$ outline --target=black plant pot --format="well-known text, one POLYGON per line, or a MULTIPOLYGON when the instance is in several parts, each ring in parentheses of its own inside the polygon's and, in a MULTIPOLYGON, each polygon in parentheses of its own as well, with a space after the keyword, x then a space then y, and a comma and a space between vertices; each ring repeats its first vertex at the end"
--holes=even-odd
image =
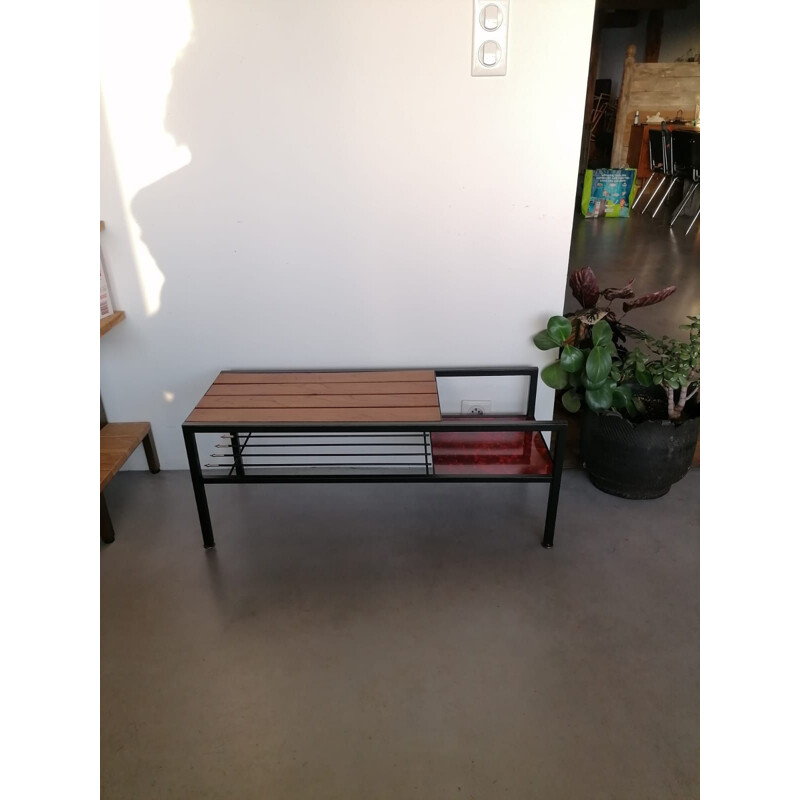
POLYGON ((633 423, 613 411, 596 413, 587 410, 583 415, 580 434, 581 456, 593 484, 604 492, 630 499, 643 499, 660 497, 668 492, 673 484, 683 478, 691 466, 699 435, 699 406, 693 405, 688 411, 689 418, 679 424, 658 420, 633 423))

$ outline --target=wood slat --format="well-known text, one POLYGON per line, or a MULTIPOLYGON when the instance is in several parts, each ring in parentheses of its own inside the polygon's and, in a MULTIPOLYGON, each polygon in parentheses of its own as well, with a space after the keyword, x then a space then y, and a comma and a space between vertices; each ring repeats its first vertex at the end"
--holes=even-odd
POLYGON ((150 431, 150 422, 135 422, 133 423, 109 423, 100 430, 100 490, 102 491, 121 468, 132 453, 150 431))
POLYGON ((127 423, 109 423, 102 428, 100 432, 101 442, 101 447, 104 440, 114 437, 137 437, 140 443, 150 431, 150 422, 129 422, 127 423))
POLYGON ((327 372, 296 372, 278 373, 258 372, 254 373, 222 372, 213 383, 217 384, 323 383, 327 384, 334 383, 406 382, 411 381, 435 381, 435 374, 433 370, 401 370, 391 371, 327 372))
POLYGON ((657 62, 653 63, 639 62, 633 65, 633 74, 634 78, 647 78, 652 81, 656 81, 662 78, 700 78, 700 62, 657 62))
POLYGON ((656 91, 678 93, 682 95, 688 94, 693 96, 699 92, 698 82, 697 78, 664 78, 655 86, 650 78, 646 78, 640 79, 634 78, 631 83, 631 96, 632 98, 641 93, 656 91))
POLYGON ((254 396, 285 395, 295 395, 378 394, 436 394, 436 382, 417 381, 417 382, 367 383, 331 383, 243 384, 213 384, 205 396, 221 396, 250 395, 254 396))
POLYGON ((438 396, 434 394, 397 394, 357 395, 349 394, 317 395, 206 395, 196 408, 313 408, 426 407, 438 406, 438 396))
POLYGON ((631 94, 628 109, 638 108, 640 112, 640 120, 644 121, 641 114, 643 108, 656 108, 666 119, 664 108, 674 108, 683 110, 685 119, 691 119, 693 114, 695 105, 699 102, 699 92, 648 91, 631 94))
POLYGON ((439 421, 441 418, 438 406, 431 407, 373 408, 344 408, 322 409, 311 408, 293 409, 222 409, 196 408, 186 420, 190 423, 208 423, 213 422, 226 423, 295 422, 416 422, 439 421))

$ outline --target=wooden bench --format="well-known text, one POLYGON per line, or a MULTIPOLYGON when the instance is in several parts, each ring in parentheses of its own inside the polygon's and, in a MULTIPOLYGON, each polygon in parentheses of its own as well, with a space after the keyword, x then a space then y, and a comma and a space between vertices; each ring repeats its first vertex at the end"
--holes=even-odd
POLYGON ((215 545, 205 488, 206 484, 332 482, 467 482, 524 481, 550 484, 542 545, 552 548, 563 461, 566 421, 535 421, 534 413, 538 368, 531 367, 289 372, 254 370, 221 372, 182 426, 205 548, 215 545), (437 380, 449 378, 523 376, 529 379, 525 413, 517 417, 448 415, 441 412, 437 380), (210 433, 221 439, 207 463, 201 465, 197 437, 210 433), (551 433, 549 447, 541 433, 551 433))
POLYGON ((100 508, 101 538, 104 543, 114 542, 115 534, 103 492, 106 487, 138 446, 142 443, 150 472, 156 473, 161 470, 149 422, 129 422, 125 423, 106 423, 100 430, 100 508))

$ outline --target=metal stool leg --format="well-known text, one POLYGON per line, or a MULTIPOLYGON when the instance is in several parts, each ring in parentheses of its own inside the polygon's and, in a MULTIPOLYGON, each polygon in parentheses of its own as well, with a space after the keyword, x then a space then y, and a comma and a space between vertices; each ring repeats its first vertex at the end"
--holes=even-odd
POLYGON ((640 191, 637 195, 631 207, 631 211, 633 211, 643 195, 644 195, 650 183, 655 175, 655 173, 651 173, 647 180, 640 191))
POLYGON ((666 192, 653 213, 652 218, 655 218, 658 212, 666 200, 675 184, 678 180, 678 177, 673 177, 668 187, 666 192))
POLYGON ((671 219, 670 223, 670 227, 673 227, 678 218, 683 212, 699 185, 698 183, 693 183, 671 219))
POLYGON ((648 201, 644 208, 642 214, 646 213, 647 209, 652 202, 658 194, 660 190, 668 176, 664 175, 655 190, 653 194, 648 201))
POLYGON ((115 534, 113 526, 103 493, 101 491, 100 496, 100 530, 101 540, 107 544, 113 543, 115 539, 115 534))
POLYGON ((688 235, 689 232, 699 217, 700 213, 700 209, 698 209, 698 210, 694 217, 687 228, 685 235, 688 235))

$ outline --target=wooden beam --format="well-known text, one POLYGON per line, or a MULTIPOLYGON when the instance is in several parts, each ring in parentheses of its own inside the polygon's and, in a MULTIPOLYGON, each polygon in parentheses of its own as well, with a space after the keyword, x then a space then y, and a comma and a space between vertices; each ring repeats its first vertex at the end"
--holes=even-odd
POLYGON ((603 15, 596 7, 594 17, 593 33, 592 35, 587 83, 585 110, 581 145, 580 168, 581 172, 585 171, 588 165, 590 147, 591 125, 591 119, 594 97, 594 91, 599 61, 599 43, 603 25, 603 15))
POLYGON ((628 109, 633 66, 634 66, 636 49, 635 45, 629 45, 626 51, 626 57, 624 65, 621 88, 618 102, 611 158, 611 168, 618 168, 625 165, 625 154, 623 147, 626 132, 629 128, 626 120, 628 109))
POLYGON ((687 5, 687 0, 598 0, 597 7, 603 10, 642 10, 663 9, 684 9, 687 5))
POLYGON ((649 11, 646 32, 646 38, 644 62, 649 63, 654 63, 658 62, 660 51, 662 35, 664 14, 662 9, 654 9, 649 11))

